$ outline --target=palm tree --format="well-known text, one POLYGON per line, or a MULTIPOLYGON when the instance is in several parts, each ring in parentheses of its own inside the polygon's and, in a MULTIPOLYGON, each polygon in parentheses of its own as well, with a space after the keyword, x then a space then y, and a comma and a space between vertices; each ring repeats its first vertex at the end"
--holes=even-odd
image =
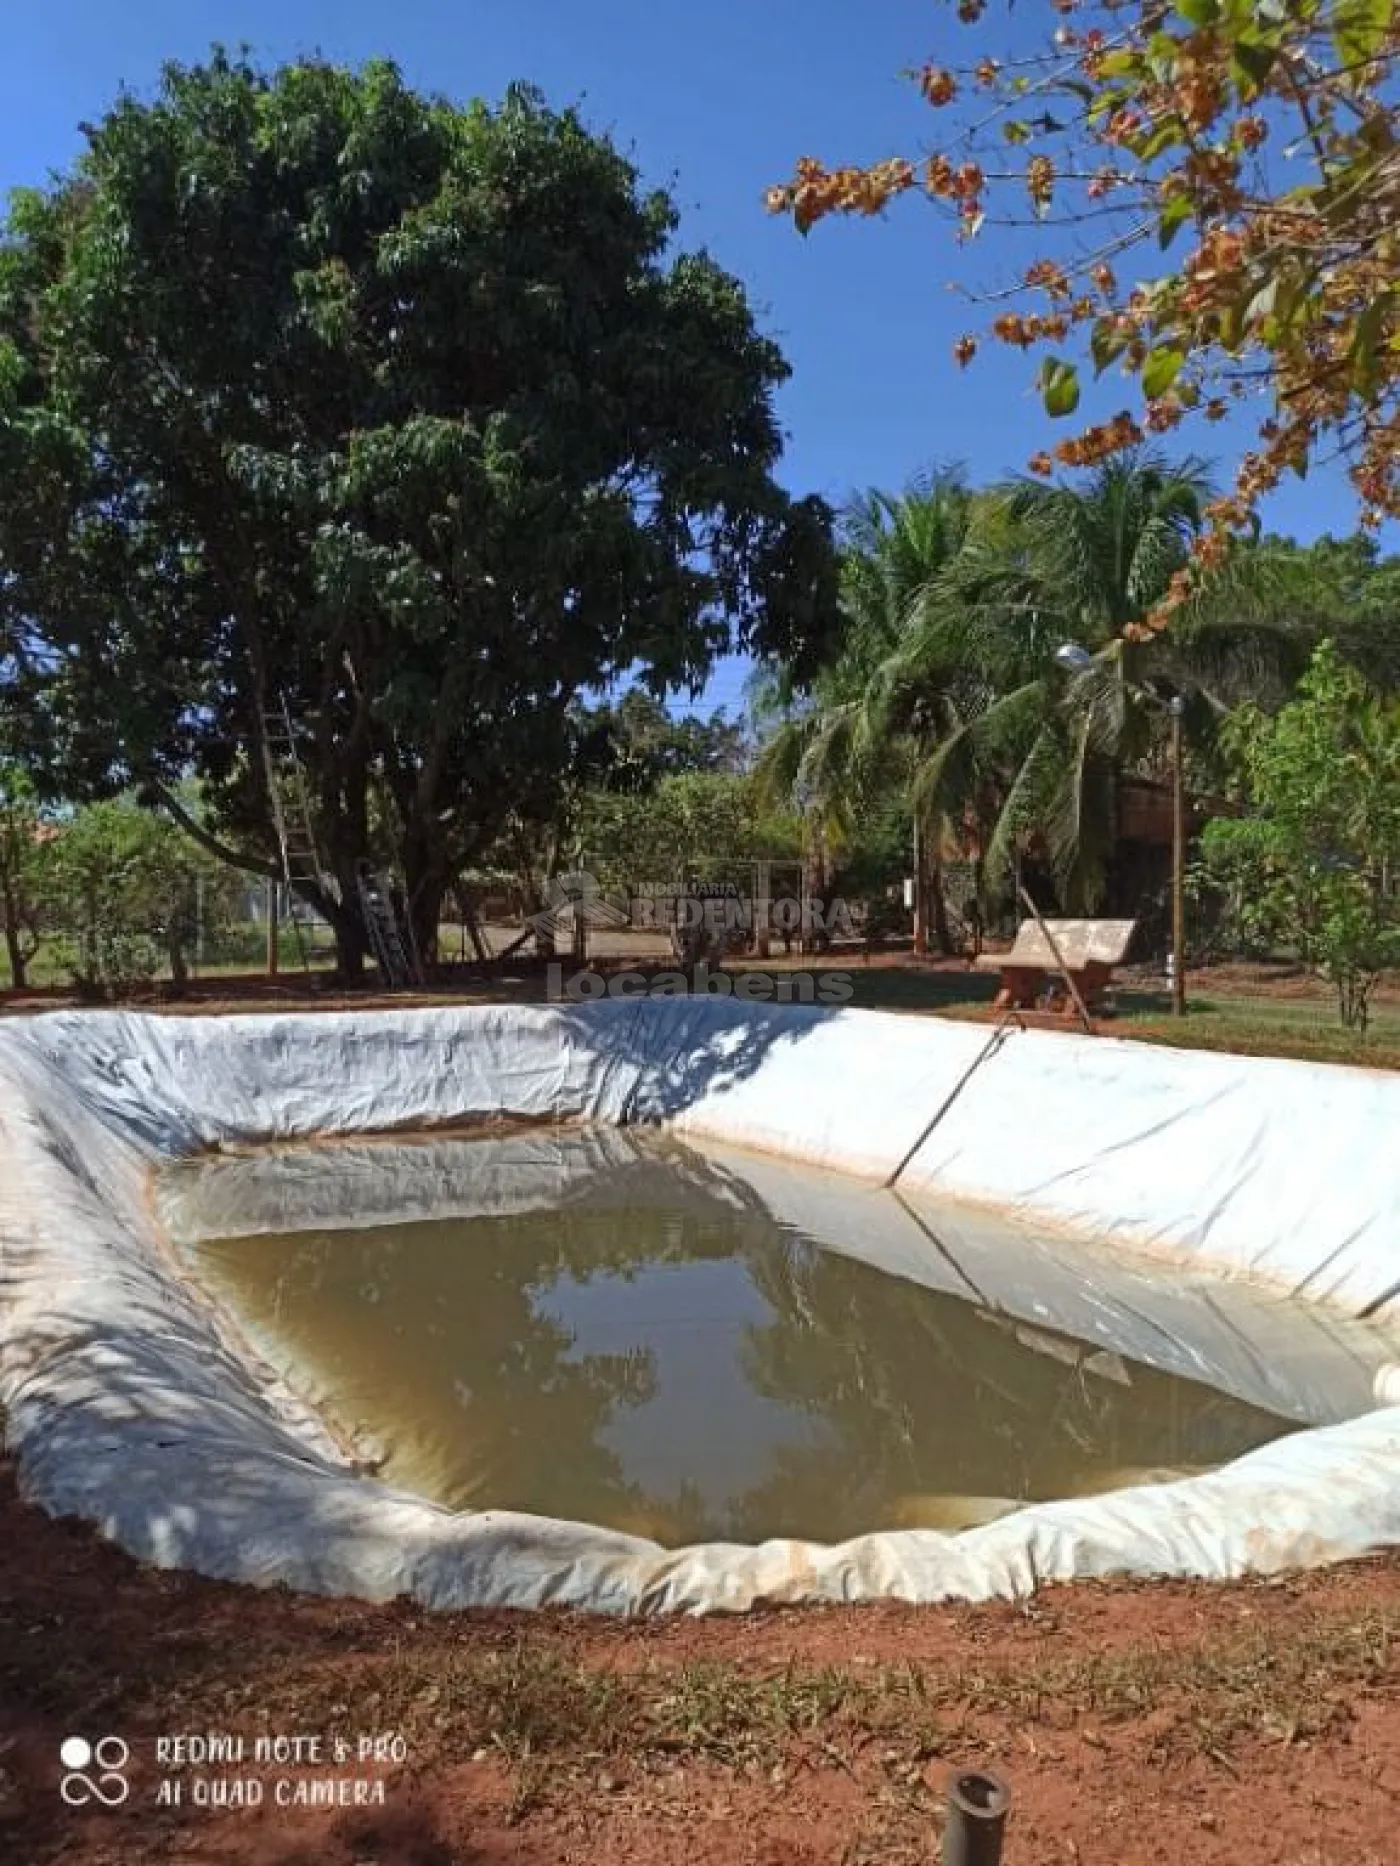
POLYGON ((1082 487, 1016 481, 981 507, 958 552, 925 589, 863 695, 863 732, 873 739, 912 739, 918 748, 909 786, 916 809, 955 830, 977 821, 986 884, 1003 884, 1019 852, 1035 847, 1051 871, 1063 907, 1090 912, 1102 898, 1115 833, 1116 793, 1122 774, 1161 767, 1165 698, 1181 695, 1189 741, 1208 755, 1216 722, 1242 699, 1276 686, 1302 635, 1289 619, 1287 594, 1265 555, 1243 545, 1212 575, 1165 632, 1136 640, 1134 632, 1187 559, 1210 490, 1202 464, 1143 455, 1106 464, 1082 487), (1056 648, 1067 642, 1087 650, 1087 664, 1068 678, 1056 662, 1056 648))
MULTIPOLYGON (((882 806, 906 807, 919 746, 909 730, 895 730, 871 701, 880 670, 897 656, 932 584, 947 570, 967 540, 976 502, 958 471, 944 468, 917 481, 900 496, 872 491, 852 501, 843 516, 841 590, 844 627, 840 652, 800 699, 781 668, 762 668, 750 690, 750 704, 758 720, 772 726, 757 767, 760 781, 768 795, 799 801, 823 867, 826 855, 851 846, 862 820, 882 806)), ((929 725, 916 708, 910 726, 929 725)))

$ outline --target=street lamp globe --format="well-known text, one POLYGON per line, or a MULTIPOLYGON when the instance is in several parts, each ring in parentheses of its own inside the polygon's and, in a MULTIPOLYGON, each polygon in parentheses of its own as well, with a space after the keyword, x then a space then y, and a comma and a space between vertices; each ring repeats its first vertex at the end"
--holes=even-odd
POLYGON ((1093 657, 1081 644, 1074 642, 1065 642, 1054 651, 1054 660, 1059 667, 1071 673, 1083 673, 1093 665, 1093 657))

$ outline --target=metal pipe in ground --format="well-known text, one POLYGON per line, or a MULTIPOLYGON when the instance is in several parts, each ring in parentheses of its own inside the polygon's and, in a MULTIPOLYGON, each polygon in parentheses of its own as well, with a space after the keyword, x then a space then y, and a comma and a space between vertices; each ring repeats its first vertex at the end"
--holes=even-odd
POLYGON ((1006 1818, 1011 1798, 1007 1784, 991 1771, 959 1770, 950 1777, 941 1866, 1000 1866, 1006 1818))

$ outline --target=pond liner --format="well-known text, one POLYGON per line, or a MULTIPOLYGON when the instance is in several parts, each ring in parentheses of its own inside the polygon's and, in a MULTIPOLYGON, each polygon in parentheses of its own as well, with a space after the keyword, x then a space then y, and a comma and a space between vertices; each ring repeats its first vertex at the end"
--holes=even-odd
MULTIPOLYGON (((137 1557, 226 1579, 382 1600, 406 1593, 428 1607, 569 1605, 610 1613, 737 1611, 767 1603, 1020 1596, 1044 1582, 1113 1574, 1227 1577, 1313 1565, 1400 1545, 1400 1407, 1347 1412, 1393 1390, 1400 1353, 1400 1076, 1019 1030, 968 1078, 986 1030, 945 1020, 715 1000, 642 1000, 581 1005, 187 1019, 123 1012, 51 1012, 0 1028, 0 1403, 25 1494, 50 1512, 87 1519, 137 1557), (707 1544, 674 1549, 598 1527, 494 1510, 454 1514, 363 1476, 322 1419, 227 1330, 172 1248, 159 1210, 155 1169, 190 1155, 253 1150, 263 1143, 423 1130, 506 1118, 524 1123, 660 1123, 721 1161, 778 1212, 821 1206, 821 1240, 917 1280, 960 1288, 1019 1320, 1186 1363, 1311 1425, 1206 1475, 1027 1507, 963 1532, 881 1531, 840 1543, 707 1544), (1293 1377, 1270 1346, 1282 1296, 1313 1311, 1318 1352, 1293 1377), (913 1146, 908 1164, 872 1228, 870 1198, 913 1146), (825 1168, 819 1190, 793 1163, 825 1168)), ((381 1204, 414 1199, 412 1161, 402 1190, 380 1189, 381 1204)), ((528 1171, 499 1197, 539 1196, 528 1171)), ((548 1146, 545 1129, 520 1128, 520 1146, 548 1146)))

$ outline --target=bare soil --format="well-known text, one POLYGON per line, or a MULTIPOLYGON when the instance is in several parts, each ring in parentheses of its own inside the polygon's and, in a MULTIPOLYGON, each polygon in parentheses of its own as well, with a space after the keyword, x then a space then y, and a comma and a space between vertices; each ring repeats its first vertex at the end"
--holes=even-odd
POLYGON ((143 1568, 74 1523, 56 1522, 18 1501, 10 1471, 0 1466, 0 1859, 25 1866, 472 1866, 492 1862, 643 1866, 894 1866, 936 1858, 946 1777, 954 1767, 994 1767, 1013 1789, 1006 1866, 1394 1866, 1400 1817, 1400 1564, 1387 1558, 1303 1577, 1230 1586, 1095 1584, 1046 1591, 1027 1604, 788 1611, 721 1619, 612 1622, 559 1614, 444 1614, 251 1590, 143 1568), (62 1740, 114 1734, 131 1745, 130 1796, 120 1808, 66 1806, 60 1795, 62 1740), (277 1783, 382 1780, 383 1805, 291 1809, 272 1805, 277 1783), (183 1770, 157 1761, 156 1740, 189 1734, 243 1736, 246 1760, 183 1770), (407 1747, 401 1765, 327 1761, 335 1743, 394 1731, 407 1747), (319 1737, 323 1762, 299 1767, 250 1760, 259 1735, 319 1737), (194 1805, 217 1778, 260 1782, 260 1808, 194 1805), (157 1804, 161 1778, 183 1782, 183 1806, 157 1804))

